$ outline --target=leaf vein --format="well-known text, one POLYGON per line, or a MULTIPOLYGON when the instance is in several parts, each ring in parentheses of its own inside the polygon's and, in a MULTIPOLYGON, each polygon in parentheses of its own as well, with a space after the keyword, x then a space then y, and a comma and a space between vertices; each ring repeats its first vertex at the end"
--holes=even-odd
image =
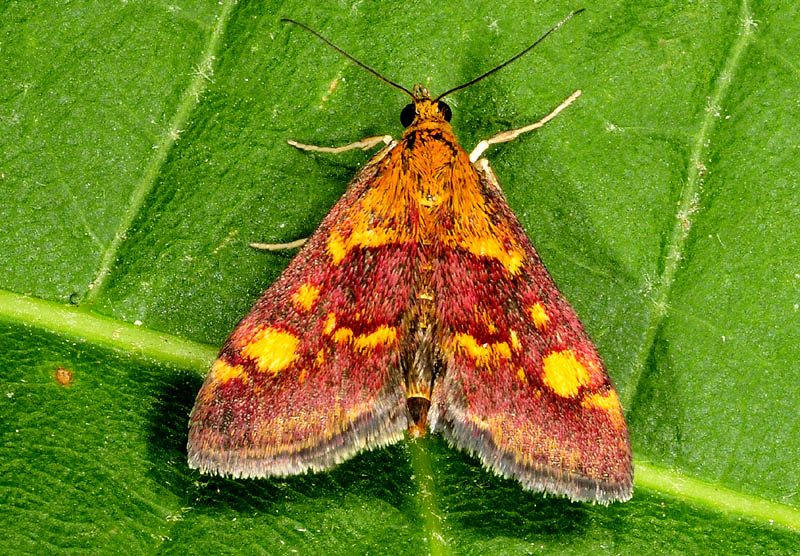
POLYGON ((662 261, 663 269, 654 284, 650 298, 653 305, 644 340, 633 367, 630 385, 621 396, 624 407, 630 408, 645 374, 644 369, 664 319, 668 313, 670 295, 684 254, 693 219, 698 209, 706 169, 703 161, 707 160, 711 135, 719 118, 721 104, 729 89, 742 59, 742 55, 751 41, 756 25, 747 0, 742 0, 739 13, 739 32, 723 64, 721 72, 713 85, 699 129, 693 142, 689 159, 686 179, 679 197, 672 227, 666 242, 662 261))
POLYGON ((112 240, 103 255, 95 278, 90 286, 90 290, 86 297, 88 303, 95 301, 104 289, 121 246, 137 215, 140 211, 148 195, 157 183, 158 175, 168 156, 190 116, 199 104, 201 95, 211 81, 216 55, 232 11, 235 0, 226 0, 221 3, 222 8, 199 63, 193 69, 194 76, 177 105, 177 109, 160 141, 154 148, 154 154, 146 167, 141 179, 135 187, 112 240))

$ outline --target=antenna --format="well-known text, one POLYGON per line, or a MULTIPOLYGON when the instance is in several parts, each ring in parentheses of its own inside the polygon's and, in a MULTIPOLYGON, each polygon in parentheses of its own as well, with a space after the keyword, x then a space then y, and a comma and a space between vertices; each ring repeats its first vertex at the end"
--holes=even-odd
POLYGON ((296 25, 313 35, 338 52, 356 64, 374 75, 384 82, 404 92, 413 99, 414 95, 407 89, 383 76, 375 70, 355 58, 320 34, 304 24, 288 18, 282 18, 281 21, 296 25))
MULTIPOLYGON (((552 33, 556 31, 569 20, 576 15, 581 13, 586 10, 582 8, 573 11, 529 46, 511 58, 481 75, 463 84, 453 88, 438 96, 433 100, 437 101, 448 95, 472 85, 477 82, 482 80, 510 64, 518 59, 530 51, 539 44, 552 33)), ((390 80, 334 44, 329 40, 303 23, 287 18, 281 18, 282 22, 290 23, 298 26, 316 37, 348 59, 374 75, 387 84, 400 90, 415 100, 413 93, 404 87, 390 80)))
POLYGON ((435 100, 438 100, 452 93, 465 88, 487 77, 515 61, 527 53, 535 47, 551 34, 557 30, 574 16, 586 10, 582 8, 572 12, 556 25, 549 30, 532 44, 511 58, 483 74, 463 84, 453 88, 438 96, 435 100))

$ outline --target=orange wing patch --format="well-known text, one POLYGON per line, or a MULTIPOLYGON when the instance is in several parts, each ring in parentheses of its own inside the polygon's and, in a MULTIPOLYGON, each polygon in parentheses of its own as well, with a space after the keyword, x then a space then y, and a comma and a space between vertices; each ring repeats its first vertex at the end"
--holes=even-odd
POLYGON ((351 208, 347 218, 341 221, 349 228, 349 234, 340 228, 335 228, 330 232, 327 243, 327 250, 334 266, 338 265, 350 251, 356 248, 376 248, 390 244, 405 243, 411 240, 413 235, 420 232, 397 226, 393 223, 406 216, 412 203, 419 205, 411 197, 408 190, 391 186, 393 180, 383 179, 376 187, 369 190, 357 205, 351 208))
POLYGON ((592 393, 586 394, 581 402, 581 406, 587 409, 598 409, 608 412, 614 425, 619 428, 625 427, 625 422, 618 396, 613 389, 603 394, 599 393, 592 393))
POLYGON ((239 379, 245 384, 249 383, 249 378, 244 368, 240 365, 231 365, 222 359, 218 358, 213 364, 210 371, 208 379, 209 387, 203 393, 203 399, 207 402, 212 399, 220 386, 224 385, 234 378, 239 379))
POLYGON ((329 234, 327 245, 327 251, 331 258, 334 266, 338 265, 345 257, 349 249, 345 243, 345 239, 335 230, 329 234))
POLYGON ((395 327, 389 327, 381 324, 374 332, 367 334, 362 334, 354 337, 352 341, 354 346, 358 351, 363 352, 371 351, 382 345, 391 345, 395 343, 397 336, 397 331, 395 327))
POLYGON ((522 266, 524 259, 524 254, 518 250, 505 250, 496 237, 489 237, 475 236, 477 237, 464 238, 460 245, 475 256, 492 258, 500 262, 505 268, 509 275, 514 276, 518 274, 522 266))
MULTIPOLYGON (((384 170, 380 177, 334 229, 328 233, 327 250, 334 266, 339 265, 350 251, 359 248, 377 248, 393 244, 415 243, 424 245, 439 241, 450 248, 467 251, 476 257, 493 259, 500 262, 510 277, 520 275, 526 259, 525 251, 509 233, 504 222, 498 221, 489 209, 475 177, 475 171, 464 151, 455 152, 443 142, 433 142, 425 154, 427 165, 442 171, 422 174, 421 164, 402 164, 400 156, 389 155, 383 160, 384 170), (397 187, 411 182, 417 187, 397 187)), ((447 128, 448 140, 455 144, 455 138, 447 128)), ((407 155, 412 158, 416 156, 416 150, 407 155)))

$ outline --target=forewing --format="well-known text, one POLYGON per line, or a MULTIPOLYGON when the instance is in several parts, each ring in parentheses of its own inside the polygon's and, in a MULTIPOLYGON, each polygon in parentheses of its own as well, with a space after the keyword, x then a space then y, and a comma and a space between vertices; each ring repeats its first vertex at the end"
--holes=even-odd
POLYGON ((197 397, 191 416, 188 449, 190 466, 208 472, 241 477, 284 475, 329 468, 363 449, 386 445, 401 439, 407 424, 403 376, 398 367, 399 348, 405 337, 403 318, 410 298, 411 276, 417 257, 413 246, 394 243, 372 248, 353 236, 353 218, 364 210, 362 205, 376 183, 384 183, 382 153, 363 169, 302 250, 276 282, 261 297, 225 343, 197 397))
POLYGON ((525 488, 569 496, 573 500, 607 502, 629 499, 632 491, 632 463, 627 428, 617 395, 598 353, 570 305, 559 292, 489 171, 474 180, 467 177, 461 187, 478 186, 481 201, 470 219, 454 226, 459 231, 447 245, 441 245, 434 264, 434 285, 445 368, 434 389, 431 424, 457 446, 479 456, 484 464, 503 476, 515 476, 525 488), (484 227, 473 224, 485 219, 484 227))

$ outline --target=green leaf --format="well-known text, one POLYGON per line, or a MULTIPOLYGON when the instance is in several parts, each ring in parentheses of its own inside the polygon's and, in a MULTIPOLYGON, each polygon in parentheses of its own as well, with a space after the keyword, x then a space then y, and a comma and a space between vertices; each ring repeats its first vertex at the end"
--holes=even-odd
POLYGON ((574 6, 453 3, 247 3, 246 2, 4 4, 0 21, 0 341, 0 515, 5 553, 163 553, 440 554, 797 553, 800 549, 800 430, 797 426, 800 260, 796 90, 800 12, 793 4, 592 5, 524 58, 450 99, 454 128, 466 150, 496 132, 533 122, 580 88, 582 97, 545 128, 487 151, 509 199, 549 269, 595 339, 623 398, 638 468, 633 501, 604 508, 525 492, 514 481, 499 479, 437 436, 359 455, 328 473, 273 480, 226 480, 189 471, 185 451, 188 413, 215 351, 251 304, 289 262, 291 254, 255 252, 249 241, 290 241, 310 234, 370 153, 336 156, 298 152, 284 143, 288 137, 315 144, 344 144, 370 135, 402 133, 398 114, 407 99, 300 30, 278 23, 281 16, 304 21, 395 82, 443 91, 478 75, 527 46, 574 6), (54 378, 60 366, 74 373, 68 386, 54 378))

